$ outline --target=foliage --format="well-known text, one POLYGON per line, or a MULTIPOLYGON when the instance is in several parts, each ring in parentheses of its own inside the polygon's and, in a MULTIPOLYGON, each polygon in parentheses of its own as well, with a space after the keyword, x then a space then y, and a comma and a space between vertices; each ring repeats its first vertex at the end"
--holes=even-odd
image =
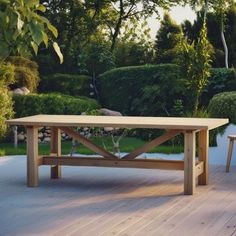
POLYGON ((176 65, 167 64, 163 65, 151 65, 127 67, 114 69, 104 73, 99 78, 101 102, 103 106, 120 111, 122 114, 131 115, 145 115, 149 116, 154 115, 169 115, 174 105, 174 101, 177 99, 182 99, 185 89, 179 77, 178 68, 176 65))
MULTIPOLYGON (((208 38, 210 42, 213 46, 215 51, 213 59, 213 67, 225 67, 224 56, 224 50, 221 37, 221 29, 218 20, 217 15, 213 12, 208 12, 206 21, 208 32, 208 38)), ((236 7, 234 6, 227 11, 225 15, 225 38, 228 45, 229 51, 229 65, 235 68, 236 64, 236 45, 235 41, 236 33, 235 23, 236 15, 236 7)), ((197 12, 197 17, 193 24, 189 21, 185 21, 182 25, 184 33, 188 40, 192 42, 192 41, 196 40, 199 34, 203 20, 203 11, 197 12)))
POLYGON ((215 95, 222 92, 231 91, 236 90, 236 73, 234 69, 218 68, 212 68, 211 71, 211 75, 209 79, 209 81, 207 85, 204 89, 201 98, 201 104, 204 106, 208 106, 208 104, 211 98, 215 95))
POLYGON ((208 107, 209 112, 211 117, 225 118, 229 118, 230 122, 235 124, 236 122, 236 92, 234 91, 230 92, 226 92, 220 93, 214 96, 211 100, 208 107))
POLYGON ((210 76, 211 60, 211 52, 212 48, 207 38, 207 31, 205 22, 204 21, 200 34, 198 41, 195 46, 195 43, 189 44, 186 39, 182 38, 182 39, 179 45, 179 56, 178 63, 180 67, 182 74, 186 81, 186 84, 191 91, 193 95, 194 102, 193 107, 193 115, 197 113, 199 105, 199 100, 204 88, 207 84, 210 76))
POLYGON ((15 83, 10 87, 12 88, 27 87, 31 92, 36 91, 39 83, 39 76, 38 67, 37 63, 28 59, 22 57, 16 56, 10 56, 5 60, 15 66, 14 67, 15 83))
MULTIPOLYGON (((95 77, 102 73, 115 67, 114 58, 111 52, 110 53, 109 44, 106 42, 102 42, 102 40, 92 40, 90 43, 85 46, 83 54, 78 56, 82 56, 84 61, 83 62, 85 66, 84 70, 90 75, 91 75, 95 77)), ((81 69, 81 64, 78 65, 80 71, 81 69)))
POLYGON ((48 92, 57 92, 69 95, 78 96, 84 96, 89 95, 89 85, 91 81, 90 77, 85 75, 65 74, 50 74, 52 75, 43 76, 39 85, 39 92, 47 93, 48 92))
POLYGON ((8 86, 12 83, 14 82, 14 68, 13 66, 9 64, 5 64, 1 63, 0 66, 0 137, 4 135, 6 131, 6 122, 5 124, 6 119, 7 119, 11 118, 13 114, 12 109, 12 101, 11 96, 8 91, 8 86))
POLYGON ((177 44, 178 44, 182 36, 182 33, 181 26, 175 23, 168 13, 165 13, 162 22, 161 20, 161 25, 156 35, 155 50, 156 48, 156 57, 157 63, 173 63, 177 56, 177 53, 175 49, 177 44))
POLYGON ((74 97, 66 95, 59 94, 55 94, 51 93, 52 94, 39 94, 21 95, 17 95, 13 96, 14 104, 15 117, 21 117, 33 115, 38 114, 73 114, 77 115, 83 112, 95 109, 99 107, 98 103, 94 100, 89 98, 83 97, 74 97))
POLYGON ((60 49, 57 43, 53 41, 53 38, 57 38, 58 34, 57 29, 44 17, 39 14, 39 12, 44 13, 46 10, 45 6, 39 3, 39 0, 30 1, 28 0, 4 0, 0 2, 0 58, 4 59, 10 55, 19 55, 27 57, 30 56, 32 49, 36 55, 39 47, 43 42, 47 48, 49 41, 52 41, 53 48, 59 57, 61 64, 63 61, 63 57, 60 51, 60 49))
POLYGON ((134 41, 118 40, 116 46, 115 50, 113 52, 115 60, 116 67, 132 66, 149 64, 153 62, 153 57, 154 53, 152 49, 153 48, 152 44, 143 42, 143 41, 138 42, 134 41))
MULTIPOLYGON (((88 55, 88 51, 92 46, 99 49, 99 58, 101 59, 100 46, 91 44, 99 41, 99 45, 106 45, 105 52, 105 56, 109 58, 109 54, 107 52, 107 48, 116 55, 118 44, 127 47, 129 52, 129 43, 133 42, 138 43, 138 48, 132 47, 132 53, 136 52, 137 48, 139 57, 141 60, 140 50, 143 51, 145 45, 147 51, 151 48, 149 43, 146 39, 149 34, 149 30, 142 22, 154 13, 158 13, 161 7, 166 9, 172 5, 176 5, 181 1, 167 0, 153 1, 141 0, 120 0, 108 1, 96 0, 80 1, 72 0, 68 1, 54 0, 42 0, 41 2, 46 6, 47 10, 44 14, 58 29, 60 33, 58 40, 64 56, 64 64, 59 67, 54 63, 52 51, 40 51, 39 65, 45 65, 51 74, 56 72, 63 73, 85 73, 84 68, 90 67, 90 63, 83 60, 88 55), (44 63, 44 59, 47 59, 47 63, 44 63)), ((129 55, 133 60, 136 56, 129 55)), ((88 73, 92 75, 91 68, 88 73)), ((125 66, 130 65, 129 61, 125 66)), ((95 66, 98 67, 99 63, 95 66)), ((96 58, 98 55, 96 52, 96 58)))

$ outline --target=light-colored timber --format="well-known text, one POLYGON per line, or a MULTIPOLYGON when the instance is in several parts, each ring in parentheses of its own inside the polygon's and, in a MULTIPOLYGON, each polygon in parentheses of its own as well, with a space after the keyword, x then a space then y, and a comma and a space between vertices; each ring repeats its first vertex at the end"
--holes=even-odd
POLYGON ((204 165, 203 167, 204 169, 203 174, 199 176, 198 180, 198 184, 201 185, 207 185, 208 183, 208 174, 209 170, 208 159, 209 139, 209 131, 207 130, 201 130, 199 133, 199 147, 198 145, 199 151, 198 149, 199 157, 199 161, 203 161, 204 165))
POLYGON ((37 187, 39 183, 38 178, 39 180, 38 173, 38 129, 35 127, 27 127, 27 157, 28 155, 27 162, 27 183, 28 187, 37 187))
POLYGON ((7 124, 12 125, 37 126, 55 126, 60 127, 58 126, 93 127, 109 127, 132 128, 143 128, 176 129, 187 130, 208 129, 210 130, 218 127, 228 123, 230 121, 227 119, 191 118, 177 117, 179 118, 169 117, 143 117, 121 116, 89 116, 67 115, 36 115, 27 117, 9 120, 8 119, 7 124))
POLYGON ((184 152, 184 192, 186 195, 190 195, 194 194, 196 185, 195 165, 195 153, 196 145, 195 140, 196 132, 194 131, 186 131, 184 135, 184 147, 185 145, 184 152))
POLYGON ((197 194, 183 197, 183 171, 175 171, 143 169, 78 167, 74 168, 62 166, 64 179, 50 180, 48 176, 48 166, 40 166, 41 187, 36 189, 29 189, 25 187, 25 168, 27 160, 25 156, 16 157, 0 157, 0 235, 31 235, 50 236, 73 235, 86 236, 100 235, 98 236, 111 235, 117 236, 158 235, 178 236, 182 235, 201 236, 230 236, 236 234, 236 166, 231 166, 231 173, 225 173, 225 166, 216 166, 210 165, 209 174, 209 184, 205 186, 198 186, 197 194))
POLYGON ((110 153, 101 147, 100 147, 84 137, 78 133, 74 131, 70 128, 66 127, 60 127, 60 129, 70 136, 82 143, 85 146, 92 150, 98 154, 102 155, 104 158, 111 159, 116 159, 118 158, 114 155, 110 153))
MULTIPOLYGON (((205 185, 208 183, 208 162, 209 130, 213 129, 222 125, 228 123, 228 119, 189 118, 157 117, 139 117, 123 116, 119 117, 115 116, 90 116, 68 115, 35 115, 37 116, 26 117, 7 121, 7 124, 14 125, 23 125, 33 127, 49 126, 52 130, 51 149, 51 153, 54 157, 50 160, 53 166, 51 169, 51 178, 58 178, 61 176, 60 169, 60 165, 65 164, 91 166, 111 166, 143 168, 178 169, 179 167, 175 162, 152 162, 136 161, 136 157, 145 152, 155 147, 179 134, 184 133, 185 139, 184 150, 184 194, 189 195, 193 194, 195 191, 196 184, 205 185), (121 162, 118 157, 107 151, 84 137, 73 130, 73 127, 104 127, 127 128, 149 128, 164 129, 168 131, 165 134, 142 146, 136 149, 122 158, 125 162, 121 162), (60 158, 60 129, 93 151, 102 156, 103 160, 94 160, 90 159, 78 160, 73 160, 69 159, 65 160, 60 158), (203 163, 196 168, 195 157, 196 133, 199 133, 199 160, 203 163)), ((31 150, 28 154, 28 158, 33 160, 28 161, 28 173, 32 173, 28 177, 28 182, 32 182, 31 186, 37 186, 38 165, 44 163, 44 159, 38 160, 37 152, 35 152, 35 141, 28 144, 28 149, 31 150)), ((30 139, 33 135, 29 132, 30 139)))
POLYGON ((137 156, 141 155, 141 154, 149 151, 153 148, 163 143, 180 134, 181 134, 181 131, 177 130, 171 130, 169 131, 163 135, 153 140, 152 141, 147 143, 131 152, 123 157, 123 159, 131 160, 136 158, 137 156))
POLYGON ((230 135, 228 136, 229 140, 229 145, 227 159, 226 168, 226 172, 229 172, 230 168, 230 166, 232 155, 233 150, 234 142, 236 138, 236 136, 234 135, 230 135))
POLYGON ((43 159, 42 164, 45 165, 56 165, 77 166, 86 166, 107 167, 117 167, 122 168, 120 167, 131 168, 153 169, 178 170, 183 170, 184 168, 184 163, 183 161, 173 160, 143 160, 145 159, 128 160, 124 159, 110 160, 102 158, 97 158, 75 157, 70 157, 64 156, 57 158, 58 157, 45 156, 43 159))
MULTIPOLYGON (((51 127, 51 131, 50 148, 50 154, 53 155, 57 156, 61 156, 61 130, 59 128, 55 127, 51 127)), ((58 165, 53 165, 55 166, 51 166, 51 177, 52 179, 56 179, 61 178, 61 167, 58 165)))

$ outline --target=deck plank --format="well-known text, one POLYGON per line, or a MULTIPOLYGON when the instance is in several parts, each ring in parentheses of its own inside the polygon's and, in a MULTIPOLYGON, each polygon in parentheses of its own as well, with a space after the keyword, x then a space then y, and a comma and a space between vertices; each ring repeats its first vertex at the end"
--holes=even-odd
POLYGON ((35 189, 27 188, 25 184, 26 178, 26 157, 0 158, 0 236, 18 235, 16 236, 40 235, 44 236, 71 235, 89 236, 106 235, 131 236, 136 235, 191 235, 232 235, 236 235, 236 168, 232 166, 231 173, 225 173, 225 166, 210 166, 210 174, 209 185, 197 187, 195 196, 183 196, 183 171, 177 171, 133 169, 82 167, 63 167, 63 179, 50 180, 50 167, 45 166, 39 167, 40 187, 35 189))

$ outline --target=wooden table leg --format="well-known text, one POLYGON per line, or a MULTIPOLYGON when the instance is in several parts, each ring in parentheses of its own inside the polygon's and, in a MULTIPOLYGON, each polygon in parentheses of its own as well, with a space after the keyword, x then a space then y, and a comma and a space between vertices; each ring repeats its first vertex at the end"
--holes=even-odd
POLYGON ((198 178, 198 184, 201 185, 207 185, 208 183, 209 168, 208 159, 209 140, 209 131, 207 130, 201 130, 199 133, 199 161, 203 161, 204 163, 204 169, 203 174, 201 174, 198 178))
MULTIPOLYGON (((59 128, 55 127, 51 127, 51 141, 50 151, 52 155, 61 156, 61 130, 59 128)), ((54 179, 61 178, 61 166, 57 165, 53 165, 55 166, 51 166, 51 178, 54 179)))
POLYGON ((38 142, 38 128, 36 127, 27 127, 27 183, 28 187, 37 187, 38 185, 38 142))
POLYGON ((186 131, 184 135, 184 194, 187 195, 191 195, 194 193, 196 185, 195 170, 195 145, 196 141, 195 138, 196 136, 195 131, 186 131))

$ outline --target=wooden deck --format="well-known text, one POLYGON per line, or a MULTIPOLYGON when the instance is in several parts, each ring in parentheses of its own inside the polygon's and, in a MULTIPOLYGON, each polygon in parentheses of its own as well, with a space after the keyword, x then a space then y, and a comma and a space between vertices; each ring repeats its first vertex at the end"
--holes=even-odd
POLYGON ((223 236, 232 235, 236 236, 236 167, 231 168, 231 173, 225 173, 225 166, 210 166, 210 184, 206 186, 199 186, 194 196, 183 196, 183 171, 175 171, 108 168, 84 167, 62 167, 63 180, 49 180, 49 167, 40 167, 40 188, 27 188, 25 184, 26 178, 26 157, 9 157, 0 159, 0 236, 20 235, 61 236, 67 235, 84 236, 112 235, 127 236, 131 235, 140 236, 152 235, 156 236, 169 235, 173 236, 202 235, 210 236, 214 235, 223 236))

